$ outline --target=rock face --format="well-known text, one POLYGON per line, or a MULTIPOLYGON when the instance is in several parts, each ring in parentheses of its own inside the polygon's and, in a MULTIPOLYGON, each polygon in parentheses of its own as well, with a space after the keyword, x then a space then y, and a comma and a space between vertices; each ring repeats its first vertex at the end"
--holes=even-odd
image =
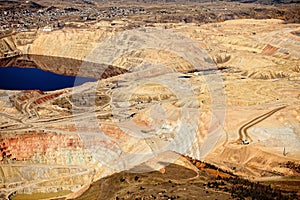
MULTIPOLYGON (((7 194, 15 191, 19 193, 54 192, 65 190, 77 191, 81 188, 85 188, 93 181, 116 172, 130 169, 168 151, 174 151, 199 159, 208 161, 240 175, 255 177, 287 174, 294 175, 298 173, 280 164, 288 161, 299 162, 299 107, 299 90, 297 82, 299 78, 299 47, 300 37, 292 33, 299 32, 299 26, 290 24, 284 24, 279 20, 235 20, 225 22, 201 25, 187 24, 173 24, 171 30, 160 29, 171 24, 155 24, 156 28, 131 30, 123 32, 97 25, 89 30, 66 28, 51 32, 12 33, 8 36, 1 39, 0 53, 3 58, 0 62, 2 67, 14 65, 25 67, 36 67, 61 74, 94 77, 100 80, 95 83, 88 83, 77 87, 44 93, 39 91, 0 91, 0 127, 1 169, 1 192, 7 194), (281 153, 285 148, 285 156, 281 153)), ((157 170, 163 168, 163 159, 152 165, 157 170)))
POLYGON ((1 67, 17 66, 24 68, 39 68, 45 71, 49 71, 54 73, 59 74, 70 76, 76 76, 80 73, 81 77, 88 77, 100 79, 107 78, 128 72, 126 71, 128 70, 114 66, 84 61, 71 58, 49 56, 28 54, 25 55, 21 55, 7 58, 0 60, 1 67))
POLYGON ((7 36, 1 39, 1 57, 9 57, 14 56, 20 54, 32 54, 57 57, 72 58, 79 60, 82 60, 97 44, 110 36, 114 32, 103 30, 95 30, 93 31, 77 29, 64 29, 48 33, 43 31, 14 33, 6 34, 7 36))
POLYGON ((29 159, 35 159, 39 161, 44 161, 45 163, 40 164, 45 164, 56 163, 61 165, 75 163, 71 160, 77 157, 74 155, 68 158, 53 156, 50 155, 52 152, 69 151, 71 152, 77 148, 82 148, 82 143, 79 138, 73 138, 74 136, 63 135, 59 135, 56 133, 49 133, 42 132, 28 131, 28 133, 21 133, 13 138, 10 134, 6 133, 3 134, 1 139, 2 143, 0 148, 2 149, 2 154, 1 161, 5 163, 5 162, 18 161, 23 161, 29 159), (59 162, 55 161, 59 158, 59 162))
POLYGON ((1 188, 8 188, 5 190, 10 191, 17 187, 21 186, 19 192, 22 193, 43 192, 47 193, 62 190, 76 190, 83 185, 82 181, 89 182, 93 176, 93 172, 89 169, 83 167, 84 165, 88 166, 91 161, 91 157, 86 152, 83 148, 81 140, 75 135, 63 135, 55 132, 35 131, 11 132, 9 133, 2 132, 1 137, 1 188))

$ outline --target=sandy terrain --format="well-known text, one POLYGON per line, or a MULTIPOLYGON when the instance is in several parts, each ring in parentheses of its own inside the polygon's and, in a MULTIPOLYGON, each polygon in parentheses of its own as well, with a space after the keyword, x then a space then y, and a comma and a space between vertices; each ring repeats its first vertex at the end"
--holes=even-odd
MULTIPOLYGON (((104 182, 117 182, 115 190, 112 188, 99 199, 114 199, 118 196, 126 199, 148 197, 155 194, 163 199, 165 193, 169 197, 176 194, 183 199, 197 199, 197 195, 207 194, 208 199, 231 199, 229 191, 209 190, 202 185, 218 177, 204 175, 191 180, 195 174, 204 172, 189 163, 182 155, 213 164, 219 168, 247 179, 259 181, 285 189, 299 181, 300 141, 299 77, 300 73, 299 56, 300 49, 299 24, 290 24, 278 19, 241 19, 201 24, 194 22, 189 23, 181 22, 162 21, 148 23, 144 26, 135 28, 128 25, 136 20, 133 15, 127 19, 119 19, 112 22, 104 20, 89 24, 88 27, 77 28, 66 26, 60 29, 49 31, 42 30, 14 32, 0 38, 1 42, 0 50, 3 57, 0 62, 2 67, 15 65, 22 67, 35 67, 65 75, 73 75, 98 78, 97 82, 87 83, 77 87, 48 92, 34 91, 0 91, 0 191, 3 198, 13 194, 46 194, 55 196, 68 195, 70 199, 81 195, 95 181, 96 188, 104 182), (127 172, 144 163, 149 167, 140 169, 146 178, 143 182, 134 181, 136 174, 127 172), (168 192, 162 193, 155 187, 157 183, 166 186, 168 192), (118 181, 122 175, 131 181, 125 183, 118 181), (164 153, 170 151, 178 152, 175 157, 164 153), (167 173, 156 172, 166 167, 167 173), (179 181, 170 193, 174 181, 179 181), (178 159, 186 160, 173 165, 178 159), (187 191, 181 191, 188 186, 187 191), (157 160, 151 161, 155 156, 157 160)), ((293 191, 299 191, 299 187, 293 186, 293 191)), ((24 197, 16 195, 16 199, 24 197)))

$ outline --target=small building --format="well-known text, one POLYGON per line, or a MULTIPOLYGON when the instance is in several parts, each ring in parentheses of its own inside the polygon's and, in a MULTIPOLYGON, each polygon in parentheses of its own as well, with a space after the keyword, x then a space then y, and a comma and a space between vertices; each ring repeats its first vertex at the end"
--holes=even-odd
POLYGON ((50 26, 46 26, 42 28, 42 31, 46 32, 50 32, 54 29, 50 26))

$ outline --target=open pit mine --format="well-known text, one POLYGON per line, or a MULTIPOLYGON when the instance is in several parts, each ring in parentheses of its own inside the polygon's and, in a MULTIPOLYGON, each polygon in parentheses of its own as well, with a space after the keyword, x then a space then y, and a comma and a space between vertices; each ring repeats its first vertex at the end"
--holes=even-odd
MULTIPOLYGON (((268 19, 252 16, 248 19, 234 11, 237 16, 232 18, 205 19, 200 23, 195 19, 175 21, 193 5, 159 4, 151 6, 144 2, 139 8, 118 8, 114 6, 100 10, 107 19, 75 19, 80 13, 80 7, 71 9, 63 3, 53 8, 44 1, 41 7, 29 1, 26 6, 38 6, 38 15, 59 17, 55 26, 35 27, 23 29, 2 30, 0 37, 0 68, 15 67, 25 69, 33 68, 68 77, 74 77, 74 86, 52 90, 34 88, 26 89, 26 84, 21 88, 8 89, 3 86, 0 90, 0 199, 197 199, 298 199, 300 194, 300 33, 299 23, 290 23, 283 16, 270 11, 273 7, 264 5, 269 12, 268 19), (86 82, 75 84, 81 77, 90 78, 86 82), (140 15, 149 20, 141 21, 140 15), (58 15, 51 14, 55 8, 58 15), (62 20, 65 25, 58 25, 62 20), (116 12, 122 15, 111 15, 116 12), (170 19, 173 15, 178 18, 170 19)), ((248 12, 251 4, 224 3, 227 7, 222 10, 221 2, 194 4, 204 12, 220 12, 220 16, 229 16, 230 5, 241 6, 248 12), (200 5, 208 7, 206 11, 200 5)), ((1 13, 6 21, 12 13, 4 6, 6 13, 1 13)), ((1 81, 18 82, 22 75, 9 81, 1 77, 1 81)), ((91 1, 83 1, 85 6, 97 6, 91 1)), ((56 84, 41 77, 43 84, 56 84)), ((22 12, 31 24, 28 12, 22 12)))

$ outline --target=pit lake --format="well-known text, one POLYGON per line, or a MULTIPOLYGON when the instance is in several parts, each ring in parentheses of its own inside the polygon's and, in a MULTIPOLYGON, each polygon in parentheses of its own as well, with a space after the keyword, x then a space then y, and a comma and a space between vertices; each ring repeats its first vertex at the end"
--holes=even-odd
POLYGON ((71 87, 81 85, 86 82, 93 82, 98 80, 92 78, 80 77, 72 76, 68 76, 57 74, 47 71, 42 70, 37 68, 30 68, 8 67, 0 67, 0 89, 13 90, 34 90, 49 91, 71 87))

